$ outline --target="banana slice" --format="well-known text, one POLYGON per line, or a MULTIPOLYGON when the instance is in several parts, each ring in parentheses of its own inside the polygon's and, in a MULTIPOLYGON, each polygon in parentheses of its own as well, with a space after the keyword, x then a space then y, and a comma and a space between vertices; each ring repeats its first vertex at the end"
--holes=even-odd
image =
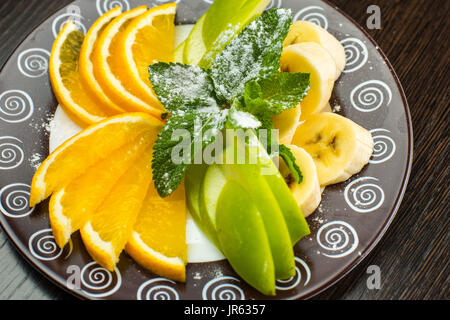
POLYGON ((272 119, 274 124, 274 128, 279 130, 279 140, 280 144, 290 144, 296 131, 298 124, 300 120, 301 112, 301 106, 299 103, 296 108, 286 111, 272 119))
POLYGON ((292 144, 294 144, 305 149, 313 158, 317 169, 320 186, 325 186, 338 183, 346 180, 356 173, 360 172, 369 161, 372 155, 374 143, 370 132, 345 117, 332 113, 321 113, 306 117, 304 122, 299 126, 294 136, 292 144))
POLYGON ((306 42, 314 42, 320 45, 327 50, 334 60, 336 69, 335 80, 339 78, 346 65, 346 57, 345 50, 341 43, 332 35, 329 32, 318 25, 307 21, 296 21, 291 26, 289 33, 284 42, 284 47, 294 44, 306 42))
POLYGON ((310 114, 321 112, 329 101, 332 93, 335 79, 335 63, 328 51, 318 44, 313 42, 305 42, 296 44, 284 48, 281 59, 282 71, 293 72, 299 72, 310 73, 310 88, 306 97, 301 103, 301 118, 310 114))
POLYGON ((333 111, 329 102, 328 102, 325 107, 322 111, 323 112, 327 112, 332 113, 333 111))
POLYGON ((295 199, 302 210, 304 216, 307 217, 315 211, 320 204, 321 200, 321 189, 319 183, 317 171, 313 158, 303 149, 294 145, 288 145, 296 159, 296 162, 302 172, 303 178, 302 182, 299 185, 292 177, 289 170, 284 162, 280 160, 280 171, 287 183, 295 199))

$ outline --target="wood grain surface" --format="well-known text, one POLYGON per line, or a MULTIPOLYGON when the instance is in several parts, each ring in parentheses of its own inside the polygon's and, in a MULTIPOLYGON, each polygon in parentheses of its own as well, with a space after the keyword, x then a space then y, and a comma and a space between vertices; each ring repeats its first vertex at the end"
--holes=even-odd
MULTIPOLYGON (((414 162, 408 188, 397 216, 385 236, 369 256, 340 282, 319 295, 314 299, 449 299, 449 158, 449 106, 448 102, 449 84, 449 60, 450 0, 330 0, 368 31, 388 57, 403 85, 411 110, 414 132, 414 162), (366 11, 371 4, 381 7, 381 30, 369 30, 365 28, 368 15, 366 11), (367 268, 375 264, 381 268, 381 290, 368 290, 366 283, 368 277, 367 268)), ((75 299, 54 285, 27 263, 15 249, 0 228, 0 299, 75 299)), ((71 2, 70 0, 0 0, 0 67, 4 64, 16 47, 31 31, 51 14, 71 2)))

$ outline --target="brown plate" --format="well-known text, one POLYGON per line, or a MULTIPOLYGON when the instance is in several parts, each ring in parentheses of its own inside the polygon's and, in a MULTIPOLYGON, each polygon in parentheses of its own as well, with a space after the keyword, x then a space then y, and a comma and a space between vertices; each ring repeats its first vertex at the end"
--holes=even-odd
MULTIPOLYGON (((227 261, 189 264, 187 268, 187 283, 182 284, 161 278, 143 269, 123 254, 115 272, 108 272, 92 261, 83 246, 78 233, 74 235, 70 244, 62 250, 57 247, 49 228, 48 202, 29 210, 28 199, 31 179, 38 165, 48 154, 49 123, 57 104, 49 83, 48 72, 49 53, 56 35, 65 21, 73 16, 84 31, 105 11, 118 4, 127 10, 142 4, 157 5, 170 1, 114 0, 79 0, 56 13, 35 29, 12 54, 0 73, 0 223, 17 248, 31 264, 59 286, 81 298, 94 299, 267 299, 249 286, 234 273, 227 261), (71 281, 79 274, 81 281, 71 281)), ((366 257, 386 231, 397 211, 404 193, 411 168, 412 154, 412 127, 406 99, 400 84, 388 60, 371 38, 347 16, 326 1, 308 0, 272 0, 270 6, 291 8, 296 20, 309 20, 326 28, 342 42, 346 49, 348 65, 335 86, 331 104, 335 111, 355 121, 372 132, 375 142, 375 152, 368 167, 348 181, 326 189, 319 209, 308 219, 313 233, 295 246, 297 275, 288 281, 278 282, 276 299, 309 298, 331 286, 344 276, 366 257)), ((179 0, 177 24, 194 23, 207 9, 212 0, 179 0)))

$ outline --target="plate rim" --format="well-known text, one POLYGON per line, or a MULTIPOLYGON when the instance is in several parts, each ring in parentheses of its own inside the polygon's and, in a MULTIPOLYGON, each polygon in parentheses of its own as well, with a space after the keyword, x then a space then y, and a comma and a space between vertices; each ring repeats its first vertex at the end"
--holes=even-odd
MULTIPOLYGON (((342 15, 366 37, 377 49, 378 53, 386 64, 394 80, 402 100, 402 104, 405 114, 407 125, 408 144, 407 145, 407 162, 402 181, 400 191, 397 196, 388 218, 384 223, 382 228, 376 235, 372 242, 363 249, 360 254, 342 270, 324 284, 306 294, 298 293, 283 300, 296 300, 301 299, 308 300, 322 293, 339 282, 364 261, 376 247, 384 236, 396 217, 401 205, 406 192, 411 174, 414 155, 414 136, 412 119, 408 101, 404 90, 400 80, 396 72, 388 58, 379 45, 365 29, 350 16, 336 5, 327 0, 319 0, 323 3, 342 15)), ((52 283, 64 291, 77 298, 87 300, 92 300, 92 297, 77 290, 70 290, 55 272, 48 267, 32 257, 28 250, 24 249, 23 244, 11 228, 8 223, 3 223, 3 217, 0 218, 0 228, 4 231, 7 236, 9 241, 13 246, 32 267, 52 283), (50 276, 54 274, 58 276, 50 276)), ((70 5, 78 0, 74 0, 49 14, 39 23, 16 45, 2 65, 0 69, 1 74, 4 69, 20 46, 26 42, 37 29, 59 11, 70 5)))

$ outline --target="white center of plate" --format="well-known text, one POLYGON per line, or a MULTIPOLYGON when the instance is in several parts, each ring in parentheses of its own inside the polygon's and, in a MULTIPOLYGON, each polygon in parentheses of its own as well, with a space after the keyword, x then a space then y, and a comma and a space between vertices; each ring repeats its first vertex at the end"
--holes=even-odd
MULTIPOLYGON (((198 263, 222 260, 226 258, 221 253, 204 234, 198 227, 189 213, 187 217, 186 234, 186 242, 188 246, 188 262, 193 263, 198 263)), ((82 128, 72 121, 60 106, 58 106, 51 124, 49 143, 50 152, 54 151, 55 149, 65 141, 82 130, 82 128)), ((175 49, 188 36, 193 26, 194 25, 181 25, 175 27, 175 49)))

